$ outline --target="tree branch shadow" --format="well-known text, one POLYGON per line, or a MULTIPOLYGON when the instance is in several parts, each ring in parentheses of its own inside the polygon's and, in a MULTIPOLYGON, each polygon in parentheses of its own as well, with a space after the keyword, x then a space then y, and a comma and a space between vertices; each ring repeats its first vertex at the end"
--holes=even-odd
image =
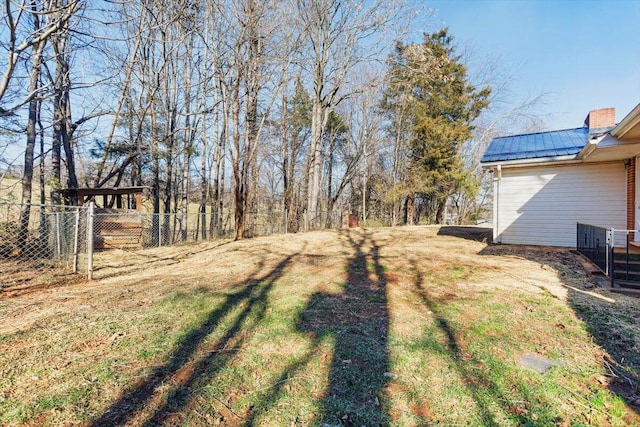
MULTIPOLYGON (((516 257, 535 262, 542 266, 548 266, 558 273, 559 284, 567 290, 567 303, 579 319, 584 322, 586 329, 596 344, 606 352, 602 362, 608 381, 608 387, 611 392, 622 398, 637 420, 640 413, 640 355, 638 351, 640 335, 637 330, 637 314, 640 307, 640 299, 624 295, 612 293, 600 287, 596 282, 595 277, 588 278, 582 265, 582 256, 566 248, 519 245, 488 245, 478 253, 483 256, 516 257)), ((548 292, 546 288, 534 283, 533 285, 548 292)))
POLYGON ((161 424, 173 413, 177 411, 188 403, 193 386, 202 376, 213 377, 233 359, 233 352, 224 350, 241 347, 249 334, 264 317, 267 306, 267 297, 276 282, 283 274, 285 269, 297 255, 289 255, 269 272, 258 278, 251 278, 240 290, 228 295, 218 307, 211 311, 201 326, 193 330, 177 344, 165 364, 157 368, 144 380, 122 394, 120 398, 109 406, 102 415, 91 422, 91 426, 105 426, 126 425, 149 405, 162 387, 169 383, 175 384, 169 393, 165 403, 156 409, 143 425, 150 426, 161 424), (221 320, 240 304, 245 305, 225 334, 206 349, 206 356, 191 361, 201 348, 206 338, 218 328, 221 320))
POLYGON ((347 265, 347 280, 341 293, 337 294, 318 292, 312 295, 306 307, 302 312, 298 321, 298 329, 312 336, 312 349, 303 357, 283 371, 276 386, 262 398, 263 403, 244 425, 249 426, 255 425, 259 413, 266 411, 277 402, 282 392, 282 384, 286 378, 304 367, 315 355, 321 342, 326 338, 332 338, 334 342, 333 356, 328 376, 328 385, 324 394, 319 422, 347 425, 389 425, 388 406, 385 395, 386 377, 389 367, 388 341, 389 317, 387 303, 387 279, 380 261, 379 248, 369 235, 361 232, 358 240, 354 231, 345 231, 340 233, 354 252, 347 265), (366 254, 364 250, 368 243, 370 254, 366 254), (370 279, 370 273, 375 275, 375 279, 370 279))
POLYGON ((535 421, 530 418, 525 411, 521 412, 509 405, 510 399, 501 391, 499 386, 487 375, 478 369, 473 369, 473 357, 465 352, 456 336, 456 328, 446 317, 441 307, 446 303, 445 298, 437 298, 425 289, 423 281, 423 275, 415 261, 411 260, 411 268, 414 281, 414 292, 426 308, 431 312, 437 327, 444 334, 446 350, 453 366, 476 405, 483 425, 500 425, 491 408, 493 404, 509 413, 509 418, 514 418, 518 425, 535 425, 535 421))
POLYGON ((186 252, 179 258, 175 255, 171 256, 166 256, 156 255, 153 251, 158 248, 149 248, 148 250, 136 251, 127 251, 126 255, 133 255, 143 258, 139 261, 131 261, 125 264, 120 258, 114 263, 108 263, 108 253, 104 251, 98 255, 97 266, 93 271, 95 280, 103 280, 132 274, 143 271, 147 271, 152 263, 154 268, 171 266, 182 262, 189 259, 195 255, 199 255, 219 248, 228 244, 232 241, 225 240, 211 244, 194 246, 194 250, 186 252), (104 270, 110 270, 115 269, 108 273, 104 273, 104 270))
POLYGON ((438 231, 437 236, 449 236, 485 243, 489 243, 492 238, 492 229, 487 227, 469 226, 441 226, 438 231))
POLYGON ((255 407, 243 424, 246 427, 260 425, 258 421, 260 416, 276 404, 282 395, 285 383, 290 378, 294 376, 304 368, 318 353, 320 341, 314 338, 310 351, 286 368, 275 382, 273 386, 269 388, 269 392, 262 394, 259 405, 255 407))

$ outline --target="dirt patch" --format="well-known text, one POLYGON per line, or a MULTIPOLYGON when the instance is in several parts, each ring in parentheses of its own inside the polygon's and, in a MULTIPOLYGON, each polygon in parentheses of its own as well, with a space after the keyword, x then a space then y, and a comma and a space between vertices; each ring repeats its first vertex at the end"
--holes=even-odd
POLYGON ((80 280, 82 276, 72 274, 68 269, 59 267, 54 264, 33 260, 9 261, 11 260, 0 260, 0 270, 3 274, 0 278, 0 299, 9 296, 32 291, 45 290, 50 287, 63 286, 69 283, 76 283, 80 280))

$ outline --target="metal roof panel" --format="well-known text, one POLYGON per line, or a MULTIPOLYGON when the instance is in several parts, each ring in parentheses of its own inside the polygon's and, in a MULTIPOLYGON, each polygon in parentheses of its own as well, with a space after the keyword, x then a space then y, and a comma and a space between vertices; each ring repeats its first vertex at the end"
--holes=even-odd
POLYGON ((572 129, 508 136, 493 139, 480 161, 483 162, 490 162, 547 157, 552 157, 578 154, 588 141, 589 135, 589 130, 585 127, 572 129))

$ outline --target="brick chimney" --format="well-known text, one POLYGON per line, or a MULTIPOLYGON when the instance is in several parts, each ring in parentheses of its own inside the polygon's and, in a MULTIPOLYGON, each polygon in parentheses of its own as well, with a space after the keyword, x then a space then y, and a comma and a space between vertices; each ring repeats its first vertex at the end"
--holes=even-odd
POLYGON ((615 126, 615 108, 604 108, 590 111, 586 118, 584 123, 586 127, 590 130, 603 128, 615 126))

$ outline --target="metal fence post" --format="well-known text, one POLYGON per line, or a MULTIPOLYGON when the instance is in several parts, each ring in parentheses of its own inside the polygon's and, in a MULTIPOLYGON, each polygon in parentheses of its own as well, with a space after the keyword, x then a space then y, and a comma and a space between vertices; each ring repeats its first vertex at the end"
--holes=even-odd
POLYGON ((56 211, 55 213, 56 233, 56 247, 57 257, 60 258, 61 256, 62 249, 61 248, 61 240, 60 219, 60 212, 56 211))
POLYGON ((78 259, 79 239, 79 228, 80 216, 80 212, 79 208, 76 208, 75 217, 74 243, 73 272, 76 273, 78 272, 78 259))
POLYGON ((608 235, 609 240, 607 250, 607 269, 606 274, 609 274, 611 287, 614 287, 615 283, 615 238, 615 229, 610 227, 608 235))
POLYGON ((613 254, 614 240, 614 229, 610 228, 607 232, 607 248, 605 257, 606 263, 606 267, 605 274, 613 276, 613 271, 611 271, 611 259, 613 254))
POLYGON ((93 272, 93 258, 94 236, 94 204, 91 200, 87 212, 87 264, 87 276, 88 280, 92 280, 93 272))

